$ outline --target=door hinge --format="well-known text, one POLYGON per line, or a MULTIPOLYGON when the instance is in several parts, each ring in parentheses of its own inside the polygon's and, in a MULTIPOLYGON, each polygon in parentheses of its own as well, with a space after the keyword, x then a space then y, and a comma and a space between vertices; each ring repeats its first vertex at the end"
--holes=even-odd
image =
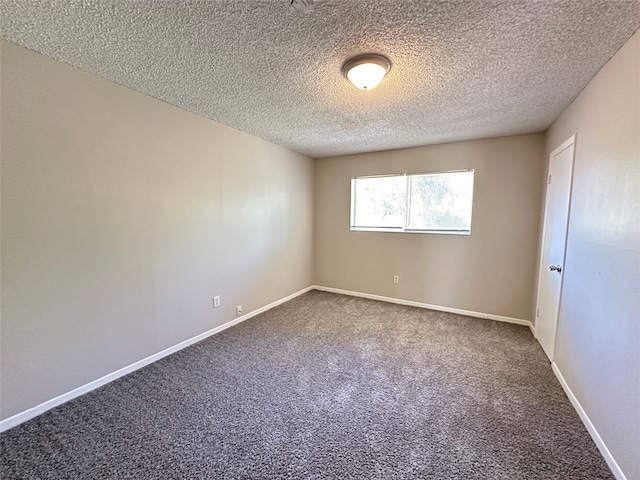
POLYGON ((552 176, 553 175, 549 175, 548 178, 548 184, 551 184, 552 176))
POLYGON ((539 308, 537 308, 536 311, 536 317, 539 317, 540 315, 539 308))

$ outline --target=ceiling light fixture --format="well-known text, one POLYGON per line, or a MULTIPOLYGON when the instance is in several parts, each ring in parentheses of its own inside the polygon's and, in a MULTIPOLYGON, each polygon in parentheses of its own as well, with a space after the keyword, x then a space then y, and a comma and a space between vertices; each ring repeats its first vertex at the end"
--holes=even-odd
POLYGON ((381 55, 375 54, 358 55, 350 59, 345 62, 342 67, 342 73, 358 88, 364 90, 370 90, 378 85, 391 67, 391 63, 389 59, 381 55))

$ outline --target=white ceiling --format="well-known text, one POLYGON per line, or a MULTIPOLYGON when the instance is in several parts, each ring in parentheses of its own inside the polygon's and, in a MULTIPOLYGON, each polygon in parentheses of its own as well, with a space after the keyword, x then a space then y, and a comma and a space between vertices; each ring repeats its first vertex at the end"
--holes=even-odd
POLYGON ((635 0, 539 0, 501 1, 335 0, 308 13, 297 12, 286 0, 154 0, 0 0, 1 33, 5 39, 109 80, 248 133, 314 157, 390 149, 479 138, 544 131, 616 51, 640 26, 640 3, 635 0), (371 51, 389 56, 394 66, 378 88, 367 93, 356 89, 340 73, 341 64, 349 57, 371 51))

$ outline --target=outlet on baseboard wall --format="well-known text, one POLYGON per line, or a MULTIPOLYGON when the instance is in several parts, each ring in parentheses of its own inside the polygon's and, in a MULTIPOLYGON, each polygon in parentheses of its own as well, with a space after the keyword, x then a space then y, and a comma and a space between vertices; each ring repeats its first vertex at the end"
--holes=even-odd
POLYGON ((238 316, 242 315, 242 306, 240 305, 239 304, 236 308, 236 316, 238 316))
POLYGON ((399 282, 399 277, 398 275, 394 275, 393 278, 393 282, 394 284, 398 284, 399 282))

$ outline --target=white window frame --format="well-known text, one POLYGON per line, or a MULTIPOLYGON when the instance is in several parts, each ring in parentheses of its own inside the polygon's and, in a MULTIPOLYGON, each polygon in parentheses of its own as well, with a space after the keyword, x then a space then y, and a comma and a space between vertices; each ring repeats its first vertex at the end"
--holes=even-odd
POLYGON ((457 235, 471 235, 471 230, 473 218, 474 193, 475 187, 475 169, 461 169, 454 170, 418 173, 411 173, 376 175, 352 177, 351 180, 350 205, 350 231, 356 231, 381 232, 404 233, 434 234, 457 235), (408 228, 410 212, 411 177, 432 176, 444 174, 459 173, 473 173, 473 182, 471 188, 471 217, 469 223, 469 229, 414 229, 408 228), (385 177, 405 177, 407 183, 405 200, 406 202, 404 227, 381 227, 369 226, 365 227, 355 226, 355 213, 356 207, 355 186, 357 179, 378 178, 383 178, 385 177))

